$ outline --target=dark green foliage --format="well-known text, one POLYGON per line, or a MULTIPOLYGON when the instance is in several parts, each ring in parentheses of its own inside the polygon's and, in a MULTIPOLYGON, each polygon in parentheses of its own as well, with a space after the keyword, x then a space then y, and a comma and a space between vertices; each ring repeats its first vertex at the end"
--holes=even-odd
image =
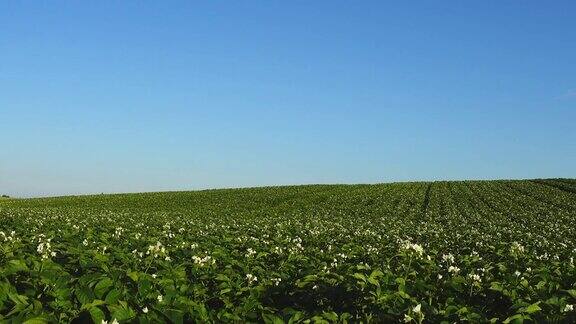
POLYGON ((574 322, 576 318, 576 269, 574 265, 576 234, 576 181, 563 179, 508 181, 422 182, 373 185, 327 185, 115 195, 104 195, 33 199, 5 199, 0 202, 0 322, 19 323, 73 322, 77 323, 109 321, 145 323, 226 322, 304 323, 349 322, 522 322, 574 322))

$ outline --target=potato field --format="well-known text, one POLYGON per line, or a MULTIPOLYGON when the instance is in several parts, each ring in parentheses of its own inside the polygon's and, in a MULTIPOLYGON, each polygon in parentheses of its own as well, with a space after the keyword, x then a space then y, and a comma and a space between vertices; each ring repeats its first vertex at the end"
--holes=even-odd
POLYGON ((154 193, 81 196, 34 199, 0 199, 0 323, 203 323, 207 322, 306 323, 445 323, 462 322, 576 322, 576 180, 569 179, 421 182, 368 185, 319 185, 154 193))

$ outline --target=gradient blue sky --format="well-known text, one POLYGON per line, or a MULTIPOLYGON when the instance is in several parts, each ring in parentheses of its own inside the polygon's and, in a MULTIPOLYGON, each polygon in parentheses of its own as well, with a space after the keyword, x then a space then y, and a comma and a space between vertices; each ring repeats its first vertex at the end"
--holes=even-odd
POLYGON ((180 1, 1 1, 0 11, 0 193, 22 196, 144 191, 314 183, 367 183, 411 180, 576 177, 576 1, 497 1, 180 1))

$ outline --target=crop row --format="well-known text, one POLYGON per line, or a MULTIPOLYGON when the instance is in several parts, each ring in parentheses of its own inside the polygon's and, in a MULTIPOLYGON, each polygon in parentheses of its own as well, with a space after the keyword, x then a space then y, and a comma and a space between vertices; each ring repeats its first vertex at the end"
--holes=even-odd
POLYGON ((516 181, 418 182, 375 185, 304 186, 119 195, 107 195, 0 201, 0 321, 17 323, 68 322, 222 322, 413 322, 472 321, 477 322, 576 321, 576 269, 574 265, 576 232, 573 222, 576 215, 576 181, 564 179, 516 181))

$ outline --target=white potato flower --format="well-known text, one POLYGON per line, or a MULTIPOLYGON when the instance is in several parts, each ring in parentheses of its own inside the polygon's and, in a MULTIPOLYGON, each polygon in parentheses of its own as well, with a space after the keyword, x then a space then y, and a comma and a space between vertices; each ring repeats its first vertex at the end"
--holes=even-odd
POLYGON ((406 314, 404 316, 403 322, 404 320, 404 323, 410 323, 413 319, 410 315, 406 314))
POLYGON ((421 313, 421 304, 419 304, 413 308, 413 312, 417 313, 421 313))
POLYGON ((258 281, 258 279, 255 275, 251 274, 247 274, 246 277, 248 281, 249 284, 251 284, 258 281))
POLYGON ((448 268, 448 272, 455 274, 458 274, 460 272, 460 268, 459 268, 455 266, 451 266, 448 268))

